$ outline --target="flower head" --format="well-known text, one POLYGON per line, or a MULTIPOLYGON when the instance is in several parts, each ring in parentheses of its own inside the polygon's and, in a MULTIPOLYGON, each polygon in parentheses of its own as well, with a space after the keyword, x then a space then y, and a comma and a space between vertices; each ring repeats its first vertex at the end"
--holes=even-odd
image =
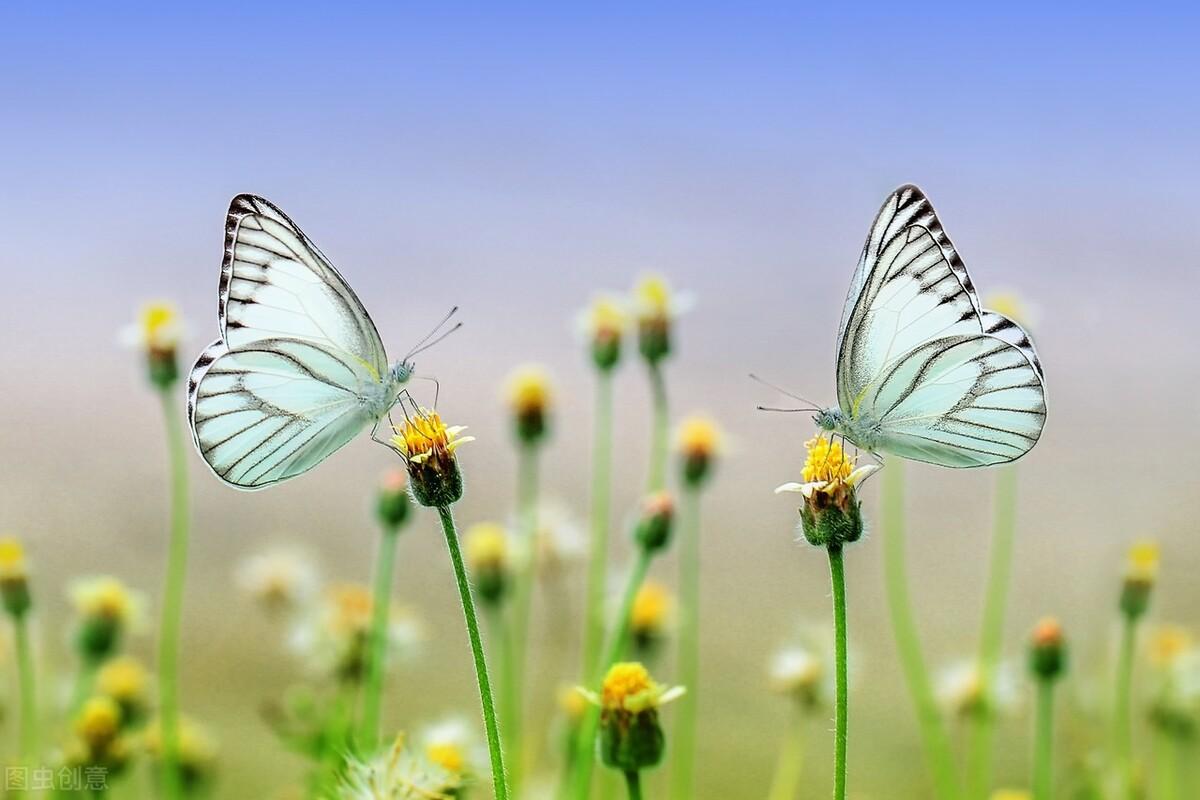
POLYGON ((148 697, 149 677, 145 666, 137 659, 131 656, 119 656, 106 662, 101 668, 96 677, 96 690, 100 695, 110 698, 121 707, 123 721, 132 722, 141 718, 148 707, 148 697))
POLYGON ((122 713, 120 706, 111 698, 104 696, 96 696, 85 702, 75 722, 75 731, 93 752, 103 752, 120 732, 122 713))
POLYGON ((465 555, 475 592, 483 602, 493 605, 501 601, 510 583, 512 566, 511 561, 509 533, 503 525, 491 522, 481 522, 468 527, 463 537, 465 555))
POLYGON ((829 670, 821 657, 811 649, 803 646, 789 646, 777 652, 770 662, 769 669, 769 677, 773 689, 782 694, 796 698, 804 709, 814 708, 827 703, 829 670))
POLYGON ((605 676, 600 695, 584 694, 588 699, 601 707, 600 732, 600 746, 602 759, 607 766, 627 771, 644 769, 659 764, 665 748, 665 738, 658 720, 658 709, 685 693, 682 687, 666 688, 656 683, 642 664, 634 662, 622 662, 613 665, 605 676))
POLYGON ((462 786, 462 777, 428 758, 426 754, 407 748, 403 736, 399 736, 391 747, 370 758, 351 756, 333 796, 340 800, 451 800, 462 786))
POLYGON ((480 744, 475 731, 463 718, 453 717, 436 723, 425 728, 418 737, 427 759, 461 780, 469 778, 479 770, 481 763, 486 763, 486 752, 481 753, 480 744))
POLYGON ((1040 680, 1053 680, 1061 676, 1065 669, 1067 656, 1064 633, 1061 623, 1056 618, 1043 618, 1034 628, 1030 639, 1029 664, 1034 677, 1040 680))
POLYGON ((74 581, 70 588, 70 595, 79 619, 77 638, 77 645, 84 659, 96 663, 106 658, 113 653, 125 632, 141 625, 144 619, 144 600, 141 593, 133 591, 118 579, 112 576, 97 576, 74 581))
POLYGON ((143 305, 138 314, 136 321, 122 329, 120 339, 126 346, 142 351, 146 357, 151 382, 160 388, 166 388, 174 384, 179 375, 176 357, 177 348, 185 333, 185 327, 176 305, 166 301, 155 301, 143 305))
POLYGON ((469 436, 462 436, 465 426, 446 426, 436 411, 421 408, 396 429, 391 444, 404 460, 407 467, 413 496, 421 505, 438 507, 450 505, 462 497, 463 486, 462 476, 455 455, 458 447, 475 439, 469 436))
POLYGON ((0 597, 7 612, 14 617, 21 617, 29 610, 31 603, 29 587, 29 570, 24 548, 20 540, 13 537, 2 537, 0 541, 0 597))
POLYGON ((636 595, 630 613, 630 633, 637 648, 644 652, 652 650, 663 638, 669 625, 670 617, 674 607, 674 598, 665 585, 652 580, 648 580, 643 582, 636 595))
POLYGON ((723 446, 723 434, 715 421, 708 417, 696 415, 685 419, 678 430, 677 445, 682 461, 683 480, 688 486, 697 487, 704 483, 710 475, 715 458, 721 453, 723 446))
POLYGON ((840 441, 822 434, 806 442, 806 460, 802 470, 803 483, 786 483, 776 488, 776 493, 795 492, 802 495, 801 528, 805 537, 811 544, 821 546, 837 546, 859 540, 863 531, 863 521, 856 491, 858 485, 867 477, 878 469, 878 465, 856 466, 856 457, 847 456, 840 441))
POLYGON ((1150 595, 1157 578, 1160 559, 1160 549, 1158 543, 1151 540, 1142 540, 1134 543, 1129 549, 1119 606, 1127 617, 1135 619, 1143 615, 1149 606, 1150 595))
POLYGON ((689 304, 675 296, 665 278, 653 273, 642 276, 634 286, 633 303, 638 325, 640 351, 648 363, 655 364, 671 353, 671 336, 673 321, 689 304))
POLYGON ((236 579, 238 586, 270 613, 297 610, 315 596, 319 588, 320 582, 317 567, 309 554, 301 549, 289 547, 277 547, 248 556, 237 566, 236 579))
POLYGON ((518 440, 523 444, 534 444, 543 440, 548 432, 549 413, 553 394, 548 373, 543 366, 530 364, 519 367, 509 376, 506 386, 506 396, 514 421, 514 427, 518 440))
POLYGON ((1147 645, 1147 649, 1150 662, 1155 666, 1161 668, 1169 668, 1177 659, 1197 646, 1196 639, 1190 630, 1181 626, 1168 624, 1159 626, 1151 632, 1147 645))
POLYGON ((985 678, 978 662, 973 659, 965 659, 950 664, 939 672, 937 684, 937 697, 952 715, 961 718, 971 718, 988 713, 1007 713, 1015 708, 1019 700, 1017 679, 1012 664, 1002 662, 994 671, 989 685, 985 685, 985 678))
POLYGON ((379 520, 387 531, 396 531, 408 520, 411 503, 407 489, 407 473, 401 469, 390 469, 384 476, 379 487, 376 504, 376 513, 379 520))
MULTIPOLYGON (((180 720, 178 732, 178 767, 186 796, 195 793, 212 779, 215 773, 217 754, 217 744, 210 731, 191 718, 185 717, 180 720)), ((143 746, 152 759, 161 763, 163 757, 162 722, 156 720, 148 724, 143 734, 143 746)))
MULTIPOLYGON (((365 586, 358 584, 342 584, 329 587, 318 607, 309 615, 299 621, 292 636, 292 646, 319 672, 332 674, 343 681, 352 683, 360 680, 365 673, 374 603, 371 591, 365 586)), ((419 620, 409 608, 396 604, 389 609, 387 638, 388 649, 396 657, 409 656, 423 635, 419 620)), ((394 663, 395 658, 388 658, 389 663, 394 663)))
POLYGON ((620 358, 622 340, 628 325, 628 314, 621 300, 610 295, 602 294, 596 296, 589 307, 581 314, 580 327, 591 346, 592 359, 597 368, 602 371, 609 371, 615 367, 620 358))
POLYGON ((588 696, 576 686, 570 685, 561 685, 558 689, 556 698, 558 706, 572 729, 582 721, 587 710, 588 702, 588 696))

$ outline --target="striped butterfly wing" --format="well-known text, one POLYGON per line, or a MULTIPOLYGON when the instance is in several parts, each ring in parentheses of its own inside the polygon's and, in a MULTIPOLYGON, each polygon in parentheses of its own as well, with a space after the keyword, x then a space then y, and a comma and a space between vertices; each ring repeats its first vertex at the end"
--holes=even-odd
POLYGON ((233 198, 226 219, 225 246, 220 285, 219 321, 223 340, 232 348, 258 340, 284 337, 312 342, 332 351, 347 352, 365 364, 381 379, 388 369, 386 353, 376 327, 355 293, 324 255, 286 214, 264 198, 244 193, 233 198))
POLYGON ((352 440, 372 418, 359 400, 375 378, 352 357, 304 339, 272 338, 230 346, 218 339, 200 355, 189 380, 189 418, 196 448, 217 477, 236 488, 258 490, 303 473, 352 440))
POLYGON ((924 194, 914 186, 903 186, 888 197, 872 225, 847 299, 839 336, 837 373, 839 405, 848 418, 872 420, 880 426, 879 448, 903 457, 948 466, 978 466, 1012 460, 1027 452, 1039 437, 1045 416, 1042 368, 1028 335, 1013 320, 981 307, 965 267, 924 194))

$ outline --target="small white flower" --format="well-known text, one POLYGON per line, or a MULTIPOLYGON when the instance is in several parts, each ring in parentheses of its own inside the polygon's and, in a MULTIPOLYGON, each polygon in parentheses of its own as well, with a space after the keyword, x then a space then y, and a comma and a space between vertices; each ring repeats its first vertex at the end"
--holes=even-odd
MULTIPOLYGON (((956 716, 968 716, 984 711, 985 705, 983 679, 977 659, 961 659, 949 664, 940 671, 936 682, 938 699, 949 712, 956 716)), ((1019 684, 1016 670, 1010 662, 1001 662, 994 670, 990 688, 991 710, 1000 715, 1008 715, 1014 712, 1019 704, 1019 684)))
POLYGON ((301 549, 290 547, 278 547, 249 556, 238 565, 236 572, 237 586, 270 611, 285 610, 295 610, 309 603, 319 590, 320 582, 317 567, 309 554, 301 549))
POLYGON ((415 752, 405 747, 403 737, 399 737, 391 748, 367 760, 354 756, 350 758, 333 796, 339 800, 450 800, 462 784, 461 778, 428 759, 423 753, 415 752))

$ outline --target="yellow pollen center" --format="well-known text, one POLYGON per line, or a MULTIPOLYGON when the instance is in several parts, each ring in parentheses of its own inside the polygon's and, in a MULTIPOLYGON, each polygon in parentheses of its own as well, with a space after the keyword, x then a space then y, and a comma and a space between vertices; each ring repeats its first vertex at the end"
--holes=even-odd
POLYGON ((635 630, 644 631, 657 629, 663 626, 670 606, 671 600, 670 594, 662 585, 647 581, 637 593, 631 612, 631 625, 635 630))
POLYGON ((652 689, 654 685, 646 668, 641 663, 623 662, 612 665, 604 680, 602 690, 602 702, 604 707, 615 709, 623 707, 627 699, 652 689))
POLYGON ((435 451, 447 449, 450 443, 445 425, 436 411, 423 411, 407 421, 399 427, 393 441, 405 454, 411 460, 422 460, 435 451))
POLYGON ((444 743, 432 743, 426 747, 426 755, 432 761, 453 774, 463 774, 466 760, 462 750, 457 744, 442 742, 444 743))
POLYGON ((804 483, 819 482, 831 482, 837 480, 845 480, 853 472, 854 460, 846 456, 841 442, 835 439, 828 439, 823 436, 819 436, 806 443, 807 457, 802 473, 804 483))

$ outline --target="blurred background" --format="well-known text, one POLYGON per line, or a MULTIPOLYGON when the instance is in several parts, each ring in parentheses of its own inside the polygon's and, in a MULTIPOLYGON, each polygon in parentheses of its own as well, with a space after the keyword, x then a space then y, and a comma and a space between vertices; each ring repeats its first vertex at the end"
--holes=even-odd
MULTIPOLYGON (((779 399, 745 377, 751 371, 832 404, 833 346, 843 299, 869 222, 890 189, 914 181, 930 195, 982 294, 1013 289, 1027 300, 1048 380, 1050 412, 1045 438, 1021 465, 1019 531, 1006 650, 1021 659, 1026 631, 1041 614, 1059 614, 1077 650, 1071 693, 1105 677, 1123 551, 1134 537, 1157 537, 1165 555, 1154 617, 1196 624, 1200 562, 1195 304, 1200 288, 1195 190, 1200 180, 1195 10, 1007 4, 1002 11, 945 4, 863 5, 843 13, 765 6, 676 4, 581 10, 527 2, 506 7, 278 4, 76 6, 46 2, 0 8, 0 271, 0 529, 28 540, 50 668, 68 672, 66 581, 78 574, 114 572, 149 594, 156 614, 167 535, 166 460, 159 410, 136 355, 118 348, 117 333, 145 299, 174 299, 188 318, 187 362, 214 337, 223 216, 234 193, 257 192, 283 207, 338 266, 370 309, 393 356, 405 351, 456 303, 466 326, 420 359, 419 372, 440 378, 442 415, 479 437, 461 453, 470 486, 458 510, 463 523, 511 515, 515 457, 500 386, 517 364, 544 363, 555 379, 556 407, 544 491, 586 517, 593 376, 573 320, 597 289, 625 291, 641 271, 657 270, 695 298, 668 369, 673 416, 703 410, 724 425, 733 444, 706 499, 700 759, 705 798, 762 796, 788 709, 767 687, 766 661, 802 624, 829 619, 828 578, 824 554, 794 543, 795 503, 771 490, 799 476, 808 418, 757 413, 754 405, 779 399)), ((213 727, 223 745, 219 797, 263 797, 294 778, 301 763, 276 744, 258 711, 299 668, 280 634, 233 590, 237 562, 270 542, 307 545, 330 580, 367 581, 378 538, 371 506, 378 479, 396 458, 363 437, 304 478, 252 495, 223 488, 192 455, 195 527, 186 602, 183 678, 184 707, 213 727)), ((974 652, 991 520, 991 473, 910 468, 912 587, 929 660, 934 667, 974 652)), ((851 785, 865 798, 920 797, 925 786, 913 713, 900 680, 881 587, 881 541, 870 536, 849 551, 850 621, 858 672, 852 715, 851 785)), ((396 596, 420 611, 428 633, 421 656, 395 673, 388 697, 388 723, 405 728, 446 712, 476 713, 476 694, 454 587, 435 520, 426 514, 401 539, 396 596)), ((616 521, 628 519, 643 478, 650 413, 644 369, 630 357, 618 375, 616 521)), ((533 687, 549 705, 577 642, 549 635, 537 616, 533 687)), ((1000 775, 1020 784, 1027 770, 1027 715, 1001 728, 1000 775)), ((829 736, 814 729, 804 797, 827 793, 829 736)), ((674 581, 672 556, 654 574, 674 581)), ((133 647, 152 656, 150 630, 133 647)))

